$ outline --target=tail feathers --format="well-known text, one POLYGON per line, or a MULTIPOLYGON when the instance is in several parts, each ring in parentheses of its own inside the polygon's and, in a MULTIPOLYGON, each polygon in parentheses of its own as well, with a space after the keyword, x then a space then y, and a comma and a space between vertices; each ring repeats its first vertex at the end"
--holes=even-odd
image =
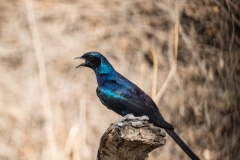
POLYGON ((165 129, 166 131, 174 140, 183 150, 192 160, 200 160, 190 148, 184 143, 181 139, 174 131, 175 130, 171 130, 165 129))

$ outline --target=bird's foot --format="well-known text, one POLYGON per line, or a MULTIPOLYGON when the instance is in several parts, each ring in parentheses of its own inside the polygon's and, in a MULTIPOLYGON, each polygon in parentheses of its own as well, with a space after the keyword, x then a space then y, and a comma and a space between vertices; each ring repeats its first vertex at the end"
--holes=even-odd
POLYGON ((149 121, 149 117, 147 116, 136 117, 132 114, 129 114, 125 116, 118 121, 116 122, 118 126, 123 126, 123 123, 126 122, 130 122, 130 124, 134 127, 138 127, 149 126, 148 119, 149 121))

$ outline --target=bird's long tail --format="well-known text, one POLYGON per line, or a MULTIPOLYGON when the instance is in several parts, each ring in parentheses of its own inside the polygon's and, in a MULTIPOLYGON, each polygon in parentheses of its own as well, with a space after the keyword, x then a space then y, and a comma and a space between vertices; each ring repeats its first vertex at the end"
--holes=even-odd
POLYGON ((182 140, 174 131, 175 130, 171 130, 165 129, 166 131, 174 140, 183 150, 192 160, 200 160, 195 154, 182 140))

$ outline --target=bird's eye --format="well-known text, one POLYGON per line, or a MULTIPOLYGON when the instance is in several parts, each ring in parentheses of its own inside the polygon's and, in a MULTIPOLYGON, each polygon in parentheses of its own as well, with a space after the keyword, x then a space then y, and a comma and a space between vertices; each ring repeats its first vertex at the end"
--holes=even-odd
POLYGON ((93 60, 93 56, 90 56, 86 59, 90 60, 93 60))

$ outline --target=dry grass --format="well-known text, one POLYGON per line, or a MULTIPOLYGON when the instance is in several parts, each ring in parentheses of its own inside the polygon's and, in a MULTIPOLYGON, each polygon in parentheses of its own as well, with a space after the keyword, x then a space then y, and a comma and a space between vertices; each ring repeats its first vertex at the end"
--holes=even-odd
MULTIPOLYGON (((138 0, 124 1, 116 0, 112 1, 102 0, 91 1, 67 0, 36 1, 28 0, 1 0, 0 7, 0 63, 0 159, 13 160, 57 159, 76 160, 84 160, 95 159, 100 138, 111 122, 116 121, 120 116, 105 108, 99 101, 95 93, 96 79, 93 71, 86 68, 74 69, 80 62, 71 60, 88 51, 96 50, 104 54, 118 71, 137 84, 150 95, 154 97, 165 119, 174 125, 176 131, 196 153, 202 159, 239 159, 239 149, 240 95, 239 91, 240 73, 239 59, 240 53, 240 24, 239 17, 240 4, 237 0, 233 1, 227 0, 192 1, 188 0, 171 1, 148 1, 138 0)), ((165 146, 156 150, 150 155, 149 160, 162 159, 189 159, 182 151, 169 137, 165 146)))

